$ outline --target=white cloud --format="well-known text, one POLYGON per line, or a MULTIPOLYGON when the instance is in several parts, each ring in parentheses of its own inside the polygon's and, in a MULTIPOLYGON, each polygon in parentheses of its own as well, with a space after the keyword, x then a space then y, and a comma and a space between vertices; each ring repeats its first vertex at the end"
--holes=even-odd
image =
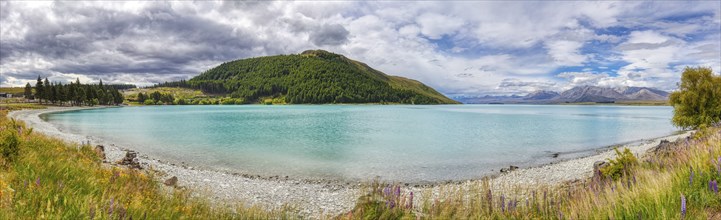
POLYGON ((569 41, 565 41, 556 41, 546 42, 544 46, 548 49, 548 53, 553 59, 556 64, 564 66, 578 66, 585 62, 587 58, 585 55, 580 54, 580 49, 583 45, 583 42, 569 41))
MULTIPOLYGON (((470 2, 421 2, 410 4, 403 2, 93 2, 4 2, 0 3, 0 72, 4 86, 42 75, 63 79, 83 74, 90 80, 102 79, 107 82, 148 84, 193 76, 206 69, 228 60, 267 55, 297 53, 307 49, 321 48, 343 54, 390 74, 418 79, 446 93, 473 94, 494 92, 508 78, 539 87, 548 86, 558 89, 569 85, 592 82, 601 85, 643 85, 666 87, 674 85, 679 66, 694 64, 721 69, 720 40, 717 24, 721 22, 718 2, 498 2, 492 1, 470 2), (554 71, 563 67, 593 65, 611 66, 619 62, 629 63, 617 73, 584 71, 589 76, 555 77, 554 71), (699 19, 686 21, 661 20, 666 17, 699 13, 714 13, 699 19), (611 27, 622 27, 631 31, 626 33, 605 30, 611 27), (586 51, 600 43, 606 47, 598 51, 586 51), (433 44, 441 38, 441 44, 433 44)), ((523 92, 532 87, 503 87, 508 92, 523 92)))
POLYGON ((439 39, 445 35, 453 34, 455 32, 463 25, 463 21, 459 19, 438 14, 432 13, 421 14, 417 19, 417 22, 420 26, 420 32, 424 35, 432 39, 439 39))

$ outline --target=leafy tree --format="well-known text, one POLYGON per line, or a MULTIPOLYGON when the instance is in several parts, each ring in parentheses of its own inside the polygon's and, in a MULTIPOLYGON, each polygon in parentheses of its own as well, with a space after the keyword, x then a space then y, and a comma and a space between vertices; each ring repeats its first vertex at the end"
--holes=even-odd
POLYGON ((703 125, 708 125, 721 122, 721 76, 714 75, 711 68, 703 67, 698 67, 694 68, 688 67, 683 72, 678 91, 671 93, 670 98, 670 102, 674 108, 674 115, 671 121, 677 126, 686 129, 690 128, 693 129, 698 128, 703 125))

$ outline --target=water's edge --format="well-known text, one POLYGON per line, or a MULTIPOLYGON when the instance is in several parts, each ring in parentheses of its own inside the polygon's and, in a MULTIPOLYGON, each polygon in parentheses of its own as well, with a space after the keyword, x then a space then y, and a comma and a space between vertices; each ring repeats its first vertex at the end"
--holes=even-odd
MULTIPOLYGON (((118 106, 100 106, 98 107, 89 107, 71 108, 65 107, 54 109, 50 109, 43 111, 36 115, 39 119, 56 130, 70 136, 84 137, 88 141, 92 142, 92 144, 99 144, 116 147, 123 151, 131 150, 139 153, 140 156, 147 160, 151 160, 181 169, 196 170, 203 170, 222 173, 250 178, 268 180, 289 180, 306 182, 310 183, 323 182, 331 182, 343 185, 354 185, 375 180, 378 178, 369 176, 365 179, 322 178, 314 177, 290 176, 272 175, 266 176, 240 169, 225 168, 221 168, 210 165, 191 163, 185 161, 181 158, 176 158, 166 155, 150 155, 134 146, 126 146, 111 142, 101 137, 92 136, 65 131, 56 125, 45 120, 46 115, 64 112, 83 111, 105 108, 118 108, 118 106)), ((597 147, 593 147, 583 150, 553 152, 548 150, 546 155, 535 157, 530 161, 520 164, 507 164, 507 166, 518 166, 522 169, 536 168, 577 159, 581 159, 597 155, 611 151, 615 148, 621 146, 637 146, 648 143, 652 141, 666 138, 677 135, 686 131, 676 131, 671 134, 664 135, 659 137, 642 139, 597 147)), ((419 181, 408 181, 400 183, 431 186, 451 182, 460 182, 478 180, 488 177, 497 177, 500 173, 498 167, 493 167, 494 172, 471 178, 457 180, 419 181)), ((79 143, 84 142, 76 140, 75 142, 79 143)))

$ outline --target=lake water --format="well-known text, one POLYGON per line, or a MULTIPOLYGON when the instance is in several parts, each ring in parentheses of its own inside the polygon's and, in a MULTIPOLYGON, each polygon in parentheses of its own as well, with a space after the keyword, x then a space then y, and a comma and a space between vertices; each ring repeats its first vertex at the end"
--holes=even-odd
POLYGON ((67 132, 98 137, 139 151, 161 159, 185 162, 195 166, 234 170, 243 173, 266 176, 278 175, 299 178, 328 178, 348 180, 369 180, 377 177, 390 181, 418 182, 471 179, 498 172, 499 168, 511 165, 530 166, 591 153, 595 149, 617 144, 669 135, 677 130, 670 123, 672 107, 540 105, 455 105, 421 106, 395 105, 386 106, 368 105, 295 105, 281 106, 241 105, 237 106, 159 106, 108 108, 47 114, 42 117, 67 132), (559 158, 552 158, 552 153, 562 152, 559 158))

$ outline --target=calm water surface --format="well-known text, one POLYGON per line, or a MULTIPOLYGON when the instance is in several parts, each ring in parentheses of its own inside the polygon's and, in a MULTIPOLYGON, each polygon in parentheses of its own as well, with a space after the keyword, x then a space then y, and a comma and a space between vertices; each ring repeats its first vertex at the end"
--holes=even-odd
POLYGON ((43 115, 44 119, 69 132, 97 137, 135 149, 155 157, 219 169, 229 169, 252 174, 289 176, 299 178, 330 178, 350 180, 368 180, 378 176, 383 180, 413 182, 455 180, 477 178, 509 165, 531 166, 552 161, 551 153, 562 152, 561 158, 579 156, 602 147, 648 138, 670 135, 676 130, 670 123, 672 107, 533 105, 447 105, 435 106, 319 105, 264 106, 260 105, 237 106, 163 106, 108 108, 57 113, 43 115))

